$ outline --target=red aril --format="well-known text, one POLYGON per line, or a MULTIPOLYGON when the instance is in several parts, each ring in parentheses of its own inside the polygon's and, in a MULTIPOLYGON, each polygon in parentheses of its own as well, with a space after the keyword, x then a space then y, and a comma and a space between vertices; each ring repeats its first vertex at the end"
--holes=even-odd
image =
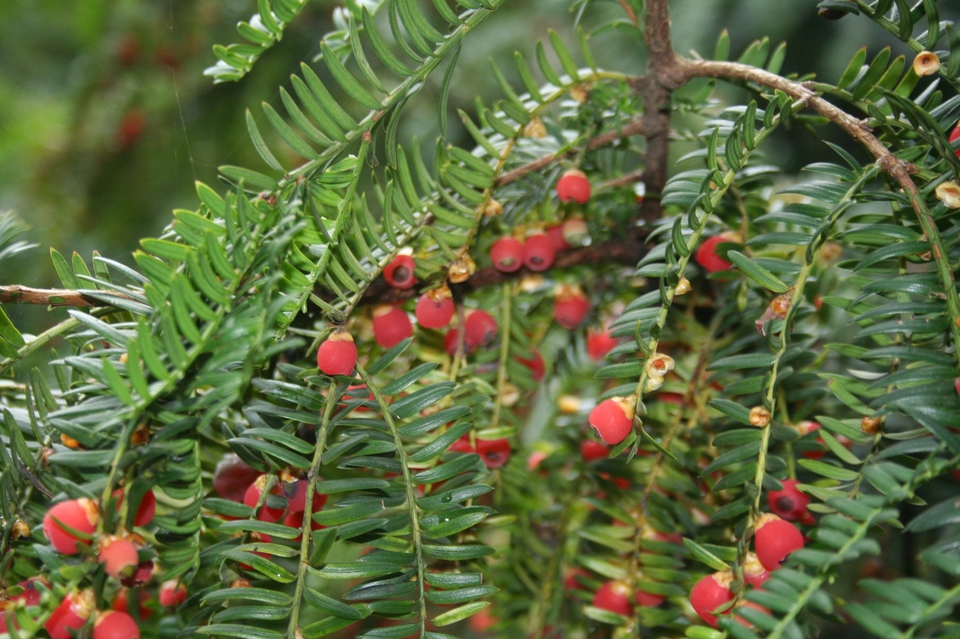
POLYGON ((413 287, 416 282, 416 278, 414 274, 415 266, 415 262, 411 256, 407 255, 397 255, 390 264, 385 267, 383 273, 384 280, 392 287, 401 290, 405 290, 413 287))
POLYGON ((580 204, 586 203, 590 199, 591 193, 591 186, 586 174, 577 169, 570 169, 565 172, 558 181, 557 186, 557 194, 559 199, 563 202, 576 202, 580 204))
POLYGON ((317 353, 317 364, 321 372, 326 375, 352 375, 358 358, 358 350, 351 334, 342 327, 338 327, 320 346, 317 353))

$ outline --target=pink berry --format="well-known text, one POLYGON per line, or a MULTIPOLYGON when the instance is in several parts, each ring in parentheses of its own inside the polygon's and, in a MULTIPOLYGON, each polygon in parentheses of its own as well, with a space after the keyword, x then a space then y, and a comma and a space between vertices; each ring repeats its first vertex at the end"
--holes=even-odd
MULTIPOLYGON (((446 352, 450 355, 455 355, 457 350, 460 330, 456 328, 451 328, 446 334, 444 340, 444 347, 446 352)), ((468 343, 465 338, 463 348, 465 356, 471 354, 477 347, 468 343)))
POLYGON ((465 344, 472 350, 478 347, 486 346, 493 341, 496 337, 498 329, 498 323, 491 315, 484 311, 480 310, 475 310, 466 318, 465 325, 465 344))
MULTIPOLYGON (((960 139, 960 124, 957 124, 951 132, 949 136, 949 141, 952 143, 956 142, 956 140, 960 139)), ((960 159, 960 149, 954 152, 960 159)))
POLYGON ((586 203, 590 199, 591 193, 591 186, 586 174, 576 169, 572 169, 567 171, 562 175, 557 184, 557 194, 559 199, 563 202, 576 202, 580 204, 586 203))
POLYGON ((83 591, 67 593, 62 601, 46 621, 44 627, 52 639, 71 639, 71 630, 79 630, 86 622, 94 610, 95 603, 92 589, 83 591))
POLYGON ((99 614, 95 623, 93 635, 93 639, 140 639, 140 632, 136 623, 130 615, 124 612, 112 611, 106 611, 99 614))
POLYGON ((160 590, 158 599, 161 606, 166 607, 176 607, 183 603, 188 597, 188 592, 186 586, 180 584, 175 580, 170 580, 163 583, 160 590))
POLYGON ((213 486, 216 493, 222 498, 239 503, 243 502, 245 493, 249 486, 260 476, 261 472, 251 467, 239 458, 235 453, 225 454, 216 467, 213 479, 213 486))
POLYGON ((730 586, 733 576, 729 571, 725 571, 706 576, 699 580, 692 590, 690 596, 690 602, 693 608, 703 621, 714 628, 718 628, 718 621, 714 611, 719 607, 733 600, 734 596, 730 590, 730 586))
POLYGON ((636 601, 638 605, 648 607, 657 607, 665 600, 664 596, 648 592, 638 589, 636 595, 636 601))
POLYGON ((757 521, 754 541, 756 553, 762 565, 770 571, 778 569, 789 554, 804 547, 804 539, 802 534, 795 525, 773 514, 763 514, 757 521))
POLYGON ((555 299, 554 314, 555 321, 561 326, 569 330, 573 330, 583 321, 590 309, 590 301, 577 287, 564 287, 555 299))
POLYGON ((543 359, 538 350, 534 349, 530 351, 530 357, 526 358, 516 357, 517 361, 529 368, 535 381, 542 381, 545 375, 545 364, 543 359))
POLYGON ((731 240, 721 235, 707 238, 696 251, 696 262, 709 273, 713 273, 730 269, 732 264, 718 255, 716 251, 717 245, 724 242, 728 242, 731 240))
POLYGON ((548 270, 554 264, 556 251, 550 238, 545 234, 539 233, 527 237, 523 246, 523 263, 529 270, 537 272, 548 270))
POLYGON ((510 273, 518 271, 523 265, 524 261, 524 245, 516 239, 512 237, 503 237, 496 241, 492 246, 490 252, 490 256, 494 267, 501 272, 510 273))
POLYGON ((320 346, 317 353, 317 363, 321 372, 326 375, 352 375, 358 358, 358 350, 351 334, 339 326, 320 346))
POLYGON ((415 314, 418 322, 422 327, 432 329, 440 329, 445 327, 450 323, 455 311, 455 307, 449 287, 444 286, 425 292, 419 299, 416 307, 415 314))
POLYGON ((545 232, 550 240, 556 252, 570 248, 570 244, 566 240, 563 229, 563 224, 555 224, 546 228, 545 232))
POLYGON ((605 459, 609 457, 610 449, 607 445, 592 439, 581 442, 580 450, 582 459, 588 463, 601 459, 605 459))
POLYGON ((416 278, 414 274, 415 264, 413 258, 408 255, 397 255, 391 263, 384 268, 383 275, 386 282, 392 287, 397 289, 404 290, 412 288, 416 282, 416 278))
POLYGON ((104 564, 106 574, 117 579, 129 577, 133 575, 139 564, 139 559, 137 547, 130 539, 114 536, 110 536, 101 540, 98 556, 99 563, 104 564))
POLYGON ((810 500, 809 496, 797 489, 798 480, 782 480, 783 489, 768 492, 768 505, 773 513, 788 521, 802 521, 810 517, 808 506, 810 500))
POLYGON ((85 498, 61 502, 52 506, 43 519, 43 526, 44 534, 58 552, 65 554, 75 554, 79 552, 78 544, 89 545, 89 538, 84 538, 93 534, 99 521, 99 509, 95 501, 85 498))
POLYGON ((413 335, 413 327, 407 314, 402 308, 388 305, 378 305, 373 312, 373 327, 375 339, 381 347, 389 349, 413 335))
POLYGON ((606 399, 596 406, 589 415, 589 423, 598 433, 606 445, 616 445, 623 441, 632 431, 634 409, 629 400, 621 397, 606 399))
POLYGON ((744 572, 744 579, 746 583, 751 585, 755 588, 759 588, 770 576, 770 572, 761 564, 759 559, 756 554, 749 551, 746 555, 743 568, 744 572))
POLYGON ((480 439, 476 439, 476 447, 471 445, 469 435, 465 435, 451 445, 450 450, 457 452, 472 453, 477 453, 481 458, 486 466, 491 469, 499 468, 505 465, 509 460, 511 449, 509 439, 484 440, 480 439))
MULTIPOLYGON (((134 517, 134 525, 140 527, 148 525, 152 520, 155 514, 156 508, 156 497, 152 489, 144 493, 134 517)), ((113 495, 116 500, 116 509, 119 511, 123 502, 124 493, 121 489, 114 491, 113 495)))
POLYGON ((610 331, 605 329, 590 329, 587 331, 586 342, 588 355, 595 361, 600 361, 615 347, 619 344, 619 341, 611 336, 610 331))
POLYGON ((153 610, 145 604, 149 603, 150 595, 146 590, 138 588, 134 590, 127 588, 123 588, 117 592, 111 606, 113 610, 129 614, 129 601, 132 592, 135 592, 138 604, 138 615, 141 620, 145 620, 152 616, 153 610))
POLYGON ((630 600, 630 589, 628 585, 621 581, 607 581, 596 591, 592 604, 594 607, 609 611, 619 615, 628 616, 632 614, 632 606, 630 600))
MULTIPOLYGON (((247 489, 244 496, 244 504, 252 508, 256 507, 266 486, 269 475, 264 474, 259 476, 247 489)), ((272 508, 264 504, 260 511, 258 518, 260 521, 271 522, 276 522, 283 516, 284 508, 272 508)))

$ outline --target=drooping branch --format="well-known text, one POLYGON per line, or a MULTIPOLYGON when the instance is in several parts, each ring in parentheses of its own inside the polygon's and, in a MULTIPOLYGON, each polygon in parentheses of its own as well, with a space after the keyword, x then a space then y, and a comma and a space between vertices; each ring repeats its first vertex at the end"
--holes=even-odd
MULTIPOLYGON (((818 95, 805 84, 790 80, 756 67, 738 63, 676 58, 677 70, 686 81, 701 77, 709 77, 750 82, 781 91, 827 118, 864 147, 878 162, 880 166, 903 190, 908 196, 931 249, 945 295, 951 320, 950 325, 955 344, 960 345, 960 299, 948 253, 935 221, 926 206, 924 199, 911 176, 916 173, 916 167, 896 157, 874 134, 866 122, 851 115, 818 95)), ((955 349, 957 358, 960 363, 960 349, 955 349)))
POLYGON ((48 289, 32 288, 19 285, 0 286, 0 303, 41 305, 55 307, 108 307, 113 305, 99 296, 108 297, 114 297, 127 300, 133 300, 129 296, 115 292, 98 292, 96 297, 87 292, 68 289, 48 289))

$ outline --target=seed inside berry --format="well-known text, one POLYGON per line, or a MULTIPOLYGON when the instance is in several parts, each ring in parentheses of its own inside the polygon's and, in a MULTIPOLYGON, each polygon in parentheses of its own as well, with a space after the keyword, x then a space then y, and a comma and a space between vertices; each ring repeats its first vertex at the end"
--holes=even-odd
POLYGON ((416 282, 414 274, 415 264, 413 258, 408 255, 398 255, 394 259, 383 271, 383 275, 385 280, 391 287, 403 290, 413 287, 416 282))

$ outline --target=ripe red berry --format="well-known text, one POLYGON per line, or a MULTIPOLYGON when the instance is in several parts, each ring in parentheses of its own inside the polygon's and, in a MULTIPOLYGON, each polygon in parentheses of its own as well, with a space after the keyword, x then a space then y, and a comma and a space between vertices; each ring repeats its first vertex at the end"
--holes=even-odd
POLYGON ((563 202, 576 202, 580 204, 586 203, 590 199, 591 191, 591 186, 586 174, 576 169, 572 169, 567 171, 562 175, 557 184, 557 194, 559 199, 563 202))
POLYGON ((583 460, 587 463, 601 459, 605 459, 609 457, 610 448, 601 442, 592 439, 588 439, 581 443, 580 450, 583 460))
POLYGON ((634 408, 631 401, 622 397, 615 397, 603 401, 592 410, 589 416, 589 423, 596 430, 603 441, 609 445, 616 445, 623 441, 633 429, 634 408))
MULTIPOLYGON (((139 527, 148 525, 152 520, 156 511, 156 496, 151 488, 142 497, 136 513, 134 517, 134 525, 139 527)), ((124 493, 122 489, 118 489, 112 494, 115 499, 116 509, 120 511, 124 498, 124 493)))
POLYGON ((122 588, 116 594, 111 605, 112 609, 119 612, 129 613, 129 603, 131 594, 135 593, 138 604, 138 615, 141 620, 146 620, 153 614, 153 610, 146 605, 150 598, 149 594, 146 590, 139 588, 132 590, 128 588, 122 588))
MULTIPOLYGON (((456 328, 451 328, 446 334, 444 338, 444 347, 446 352, 450 355, 455 355, 457 349, 460 331, 456 328)), ((471 354, 477 347, 468 343, 464 340, 463 350, 465 355, 471 354)))
POLYGON ((628 585, 621 581, 607 581, 596 591, 592 604, 595 607, 600 608, 619 615, 628 616, 632 614, 632 606, 630 600, 630 589, 628 585))
POLYGON ((128 588, 137 588, 149 582, 153 574, 155 566, 152 558, 139 563, 130 577, 122 578, 121 583, 128 588))
POLYGON ((527 237, 523 246, 523 263, 529 270, 537 272, 547 270, 554 264, 556 251, 551 240, 546 234, 540 233, 527 237))
POLYGON ((480 310, 475 310, 470 313, 465 322, 465 334, 464 336, 465 344, 471 351, 475 348, 485 346, 492 342, 496 337, 498 329, 498 323, 491 315, 484 311, 480 310))
POLYGON ((391 287, 402 290, 412 288, 416 282, 416 278, 414 274, 415 263, 412 257, 408 255, 397 255, 390 264, 385 267, 383 271, 383 276, 385 280, 391 287))
POLYGON ((186 586, 180 584, 175 580, 170 580, 163 583, 161 586, 158 598, 161 606, 166 607, 176 607, 183 603, 188 597, 188 592, 186 586))
POLYGON ((734 596, 730 589, 730 584, 733 578, 732 572, 725 571, 708 575, 699 580, 692 590, 690 596, 690 602, 693 608, 703 621, 714 628, 718 627, 717 617, 713 612, 719 607, 733 600, 734 596))
POLYGON ((65 554, 75 554, 79 551, 78 544, 89 545, 89 536, 93 534, 99 521, 99 509, 95 501, 86 498, 82 498, 58 503, 51 507, 43 519, 43 526, 44 534, 58 552, 65 554))
POLYGON ((789 554, 804 547, 804 539, 802 533, 791 523, 773 514, 763 514, 757 521, 754 541, 756 553, 762 565, 770 571, 780 568, 782 562, 789 554))
POLYGON ((418 322, 422 327, 432 329, 440 329, 445 327, 450 323, 455 311, 455 307, 450 289, 445 285, 423 293, 419 299, 416 307, 415 314, 418 322))
MULTIPOLYGON (((284 471, 281 476, 271 493, 283 497, 287 502, 287 512, 293 513, 305 511, 307 491, 309 487, 309 480, 305 478, 299 478, 284 471)), ((327 494, 315 493, 312 503, 312 508, 314 512, 322 509, 326 502, 327 494)), ((322 477, 318 477, 318 481, 322 481, 322 477)))
POLYGON ((600 361, 615 347, 619 344, 619 341, 611 336, 610 331, 605 329, 590 329, 587 331, 586 342, 588 355, 595 361, 600 361))
POLYGON ((245 493, 249 486, 260 476, 261 472, 251 467, 239 458, 235 453, 225 454, 216 467, 213 479, 213 486, 216 493, 222 498, 239 503, 243 502, 245 493))
POLYGON ((502 439, 488 440, 476 439, 476 448, 470 444, 470 435, 465 435, 451 445, 450 450, 457 452, 472 453, 477 453, 488 468, 493 469, 499 468, 503 466, 509 461, 511 450, 509 439, 502 439))
MULTIPOLYGON (((6 607, 0 607, 0 635, 7 633, 7 629, 8 617, 12 622, 13 627, 18 629, 21 627, 17 624, 14 614, 13 607, 19 604, 26 606, 34 606, 40 603, 41 596, 41 592, 37 587, 37 583, 41 582, 49 588, 49 585, 43 577, 35 577, 28 580, 22 581, 16 585, 24 590, 19 594, 10 596, 6 599, 6 607)), ((4 601, 0 598, 0 602, 4 601)))
MULTIPOLYGON (((949 140, 952 144, 957 141, 960 137, 960 123, 958 123, 951 132, 949 136, 949 140)), ((960 149, 954 152, 960 159, 960 149)))
POLYGON ((358 356, 358 350, 351 334, 339 326, 320 346, 317 353, 317 363, 320 371, 326 375, 351 375, 354 370, 358 356))
POLYGON ((94 595, 92 590, 83 590, 85 591, 67 593, 62 601, 44 623, 44 627, 52 639, 71 639, 71 630, 79 630, 85 623, 95 609, 94 595))
POLYGON ((761 564, 757 555, 752 552, 747 552, 744 562, 743 568, 744 572, 744 581, 755 588, 759 588, 770 576, 770 572, 761 564))
POLYGON ((566 240, 563 229, 563 224, 555 224, 546 228, 545 232, 550 240, 556 252, 570 248, 570 244, 566 240))
POLYGON ((782 480, 783 489, 768 492, 768 505, 773 513, 788 521, 804 521, 810 517, 808 506, 810 500, 809 496, 797 489, 798 480, 782 480))
POLYGON ((566 570, 564 580, 564 589, 568 591, 579 590, 584 589, 584 587, 580 582, 579 577, 590 578, 590 573, 586 570, 579 567, 573 567, 566 570))
POLYGON ((373 327, 375 339, 381 347, 389 349, 413 335, 413 326, 407 314, 402 308, 388 305, 378 305, 373 312, 373 327))
POLYGON ((104 564, 106 574, 117 579, 121 579, 132 576, 140 563, 136 545, 129 539, 116 536, 104 537, 100 542, 98 557, 99 563, 104 564))
POLYGON ((111 610, 100 613, 95 622, 93 635, 93 639, 140 639, 140 631, 136 623, 128 613, 111 610))
POLYGON ((132 109, 124 115, 116 130, 115 137, 115 142, 118 149, 122 151, 129 149, 141 136, 146 129, 147 123, 147 117, 145 112, 140 109, 132 109))
POLYGON ((554 318, 557 323, 568 330, 573 330, 583 321, 590 309, 590 301, 578 287, 562 287, 555 298, 554 311, 554 318))
MULTIPOLYGON (((259 502, 268 480, 270 476, 265 474, 259 476, 247 489, 244 495, 243 503, 251 508, 255 508, 259 502)), ((276 522, 283 516, 284 508, 273 508, 264 503, 257 518, 261 521, 270 522, 276 522)))
POLYGON ((646 592, 642 590, 638 589, 636 593, 636 601, 638 605, 648 607, 657 607, 665 600, 664 596, 653 593, 646 592))
POLYGON ((490 256, 494 267, 501 272, 510 273, 518 271, 524 265, 524 245, 519 241, 512 237, 503 237, 496 241, 492 246, 490 252, 490 256))
POLYGON ((524 358, 518 357, 515 359, 528 368, 529 368, 535 381, 542 381, 545 375, 545 364, 543 358, 536 349, 531 349, 529 358, 524 358))
POLYGON ((696 253, 695 257, 698 264, 709 273, 713 273, 730 269, 733 264, 718 255, 716 251, 717 245, 724 242, 728 242, 731 240, 721 235, 708 238, 702 242, 696 253))

